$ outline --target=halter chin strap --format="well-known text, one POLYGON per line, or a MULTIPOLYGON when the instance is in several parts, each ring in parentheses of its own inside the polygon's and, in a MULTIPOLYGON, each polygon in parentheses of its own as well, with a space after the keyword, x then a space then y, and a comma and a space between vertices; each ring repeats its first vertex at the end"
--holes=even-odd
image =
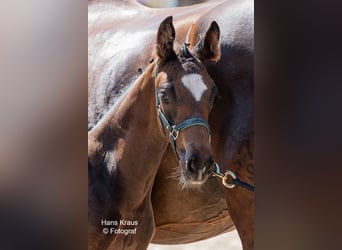
POLYGON ((158 73, 158 65, 156 65, 155 76, 155 85, 156 103, 158 116, 160 120, 161 126, 161 127, 165 127, 168 131, 169 133, 170 143, 178 159, 180 159, 176 149, 176 141, 180 132, 180 131, 192 126, 201 126, 205 127, 208 133, 209 137, 209 143, 211 143, 211 131, 209 127, 209 125, 203 118, 199 117, 192 117, 188 119, 187 119, 180 123, 175 125, 171 125, 167 119, 161 108, 160 102, 159 93, 156 82, 156 80, 158 73))

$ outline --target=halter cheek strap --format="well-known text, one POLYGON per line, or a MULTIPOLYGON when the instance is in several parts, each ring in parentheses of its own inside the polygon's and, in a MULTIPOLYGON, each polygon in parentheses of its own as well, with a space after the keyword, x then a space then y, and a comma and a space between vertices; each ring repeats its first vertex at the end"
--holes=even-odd
POLYGON ((180 132, 181 131, 189 127, 194 126, 201 126, 205 127, 208 133, 209 137, 209 141, 211 144, 211 131, 208 124, 203 118, 199 117, 192 117, 188 119, 187 119, 180 123, 175 125, 171 125, 162 110, 160 104, 159 92, 157 87, 156 80, 158 74, 158 70, 156 66, 155 77, 155 84, 156 102, 157 110, 160 121, 162 127, 164 126, 168 131, 169 133, 170 143, 178 159, 180 159, 176 149, 176 141, 180 132))

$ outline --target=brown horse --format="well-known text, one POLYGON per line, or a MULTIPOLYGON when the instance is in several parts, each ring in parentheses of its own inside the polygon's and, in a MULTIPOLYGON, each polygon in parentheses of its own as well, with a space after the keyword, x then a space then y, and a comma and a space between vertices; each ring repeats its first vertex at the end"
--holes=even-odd
MULTIPOLYGON (((177 31, 176 43, 181 44, 185 41, 190 43, 189 47, 199 58, 206 54, 196 53, 204 44, 206 31, 213 19, 220 23, 221 35, 221 60, 216 64, 205 62, 206 68, 218 87, 218 94, 209 118, 209 123, 212 130, 212 143, 214 159, 221 167, 222 171, 229 169, 235 172, 240 179, 253 184, 253 70, 254 47, 253 16, 253 1, 243 0, 214 1, 202 4, 179 8, 159 9, 151 9, 140 5, 133 1, 118 1, 113 2, 89 3, 89 128, 94 126, 121 94, 122 89, 135 80, 140 71, 148 66, 151 58, 156 58, 156 54, 150 42, 153 38, 153 32, 162 18, 170 14, 175 17, 174 23, 177 31)), ((179 162, 169 146, 159 167, 152 192, 152 200, 156 230, 152 242, 171 244, 191 242, 211 237, 236 227, 244 249, 253 249, 254 235, 254 193, 239 187, 228 189, 223 186, 212 177, 198 189, 179 189, 178 180, 170 178, 179 162)))
POLYGON ((218 60, 220 55, 219 28, 214 21, 207 32, 206 44, 199 52, 209 55, 200 61, 194 57, 185 45, 181 47, 177 55, 174 49, 175 30, 172 21, 172 17, 168 17, 160 24, 157 35, 156 49, 158 57, 135 82, 122 97, 88 134, 89 207, 88 249, 146 249, 152 238, 155 230, 155 226, 151 201, 151 196, 153 181, 168 144, 169 140, 178 158, 180 166, 179 172, 185 186, 190 185, 199 185, 205 182, 211 174, 214 168, 210 139, 210 130, 207 122, 216 94, 216 87, 202 63, 207 60, 218 60))

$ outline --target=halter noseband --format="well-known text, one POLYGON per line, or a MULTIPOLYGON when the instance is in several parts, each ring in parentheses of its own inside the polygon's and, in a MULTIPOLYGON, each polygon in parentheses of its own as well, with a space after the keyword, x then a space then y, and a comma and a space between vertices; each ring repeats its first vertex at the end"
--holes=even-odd
POLYGON ((155 85, 156 103, 158 115, 162 127, 164 126, 168 131, 169 133, 170 143, 178 159, 180 159, 176 149, 176 141, 178 137, 180 131, 192 126, 204 126, 207 130, 209 137, 209 143, 211 143, 211 131, 209 127, 209 125, 203 118, 199 117, 192 117, 188 119, 187 119, 180 123, 175 125, 171 125, 167 119, 161 108, 160 103, 159 92, 158 90, 156 81, 158 73, 158 64, 156 65, 155 76, 155 85))

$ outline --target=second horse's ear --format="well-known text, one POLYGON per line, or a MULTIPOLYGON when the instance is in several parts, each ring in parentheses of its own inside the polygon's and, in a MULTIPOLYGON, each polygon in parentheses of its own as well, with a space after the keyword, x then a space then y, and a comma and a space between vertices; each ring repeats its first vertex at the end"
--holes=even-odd
POLYGON ((200 40, 193 49, 193 52, 202 62, 207 61, 212 61, 216 62, 220 59, 221 55, 220 34, 220 30, 218 24, 214 21, 213 21, 210 26, 205 35, 205 37, 200 40))
POLYGON ((176 55, 173 48, 174 44, 175 36, 175 30, 172 21, 172 16, 169 16, 161 22, 161 23, 158 30, 157 37, 156 48, 157 54, 161 59, 165 59, 165 60, 176 55))

